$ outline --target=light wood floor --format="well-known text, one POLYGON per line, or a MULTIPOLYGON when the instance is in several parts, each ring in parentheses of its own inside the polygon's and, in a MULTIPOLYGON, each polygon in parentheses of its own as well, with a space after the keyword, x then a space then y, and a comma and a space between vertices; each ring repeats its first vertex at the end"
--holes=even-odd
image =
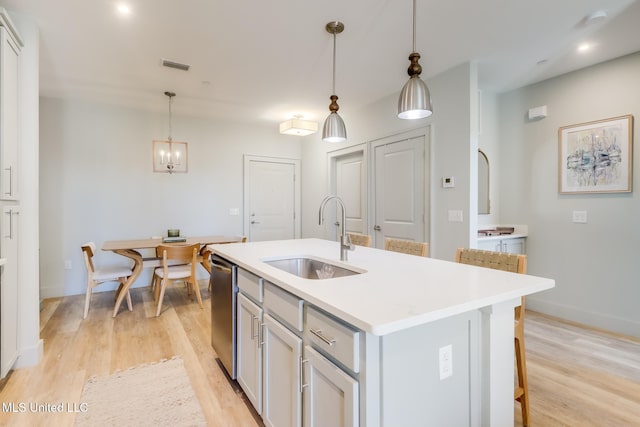
MULTIPOLYGON (((111 316, 114 292, 94 294, 88 319, 82 320, 83 296, 74 296, 44 301, 41 317, 41 335, 45 343, 43 360, 37 367, 14 370, 1 384, 0 398, 2 402, 74 403, 79 401, 83 386, 89 377, 107 375, 115 371, 177 355, 182 357, 197 396, 210 426, 261 426, 253 411, 249 410, 244 395, 232 387, 215 360, 216 356, 210 345, 210 312, 209 295, 204 284, 201 288, 205 307, 202 311, 197 304, 187 298, 185 290, 177 285, 168 289, 161 316, 156 319, 153 301, 147 288, 133 289, 134 312, 123 309, 114 320, 111 316)), ((527 311, 526 326, 526 347, 533 426, 640 426, 640 341, 629 339, 571 325, 527 311)), ((0 426, 73 426, 75 414, 41 414, 0 412, 0 426)), ((521 426, 519 403, 514 403, 516 426, 521 426)))
MULTIPOLYGON (((533 312, 527 311, 525 323, 525 341, 531 412, 531 425, 536 426, 624 427, 640 426, 640 340, 614 335, 558 320, 533 312)), ((520 404, 516 403, 516 426, 521 426, 520 404)))

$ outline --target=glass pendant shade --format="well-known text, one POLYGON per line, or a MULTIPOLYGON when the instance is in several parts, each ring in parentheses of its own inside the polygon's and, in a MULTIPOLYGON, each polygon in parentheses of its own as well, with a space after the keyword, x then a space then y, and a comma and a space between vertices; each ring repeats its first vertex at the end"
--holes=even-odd
POLYGON ((342 142, 346 140, 346 128, 344 122, 341 118, 336 111, 332 111, 326 119, 323 128, 322 141, 332 143, 342 142))
POLYGON ((417 119, 429 117, 433 112, 430 93, 426 84, 420 78, 418 74, 414 74, 409 79, 402 89, 398 103, 398 117, 401 119, 417 119))

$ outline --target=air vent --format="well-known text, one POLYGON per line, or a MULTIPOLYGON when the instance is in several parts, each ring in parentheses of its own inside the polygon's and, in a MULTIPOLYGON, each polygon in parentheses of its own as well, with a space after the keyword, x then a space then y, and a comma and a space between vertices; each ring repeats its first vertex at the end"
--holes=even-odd
POLYGON ((166 67, 173 68, 185 71, 189 71, 190 65, 184 64, 169 60, 165 59, 161 59, 161 61, 162 65, 166 67))

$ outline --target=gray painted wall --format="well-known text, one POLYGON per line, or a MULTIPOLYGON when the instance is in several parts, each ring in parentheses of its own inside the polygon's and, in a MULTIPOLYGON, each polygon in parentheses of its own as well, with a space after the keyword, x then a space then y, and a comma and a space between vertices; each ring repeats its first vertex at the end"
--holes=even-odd
POLYGON ((303 222, 302 235, 306 237, 324 237, 324 228, 317 225, 317 215, 319 204, 328 193, 328 177, 327 152, 365 143, 410 130, 431 125, 431 225, 430 255, 436 258, 454 260, 457 247, 470 245, 470 234, 475 241, 477 214, 477 202, 475 185, 477 170, 477 142, 475 135, 477 124, 477 72, 475 64, 465 63, 435 77, 427 82, 433 99, 434 113, 430 118, 412 121, 402 120, 396 117, 398 94, 390 95, 360 111, 340 111, 347 127, 348 142, 340 144, 324 144, 317 134, 314 139, 305 138, 302 145, 303 161, 302 167, 303 183, 303 222), (462 210, 464 222, 460 223, 448 222, 447 212, 451 209, 462 210), (456 188, 442 189, 441 182, 442 176, 455 176, 456 188))
POLYGON ((640 116, 640 53, 631 55, 504 94, 499 98, 500 130, 499 186, 500 198, 500 218, 502 222, 526 224, 530 227, 527 245, 529 273, 556 279, 556 288, 527 298, 528 308, 602 328, 640 337, 640 278, 640 183, 640 150, 634 149, 633 193, 612 194, 559 195, 558 190, 558 129, 563 126, 630 114, 635 117, 634 132, 637 142, 640 116), (529 108, 548 105, 548 118, 530 123, 525 117, 529 108), (585 210, 588 214, 588 224, 572 224, 573 210, 585 210))
MULTIPOLYGON (((300 139, 278 134, 277 127, 262 127, 190 117, 173 116, 173 140, 189 142, 189 173, 171 175, 152 172, 152 140, 168 138, 168 118, 166 113, 153 113, 112 106, 41 97, 40 167, 40 233, 41 298, 85 293, 86 275, 80 248, 81 243, 93 240, 99 249, 105 240, 133 239, 165 235, 168 228, 180 228, 183 235, 243 234, 242 215, 230 216, 229 209, 243 207, 243 154, 293 158, 300 159, 300 139), (64 260, 72 260, 72 270, 64 270, 64 260)), ((122 256, 100 251, 97 261, 107 264, 122 262, 122 256)), ((144 271, 135 286, 149 284, 150 271, 144 271)), ((199 277, 207 278, 203 268, 199 277)), ((110 284, 96 290, 110 289, 110 284)))

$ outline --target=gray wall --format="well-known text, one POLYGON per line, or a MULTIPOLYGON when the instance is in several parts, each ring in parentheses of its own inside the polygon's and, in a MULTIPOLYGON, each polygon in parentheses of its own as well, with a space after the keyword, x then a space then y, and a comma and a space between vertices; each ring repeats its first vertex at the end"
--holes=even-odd
POLYGON ((323 144, 318 134, 315 139, 306 139, 302 145, 303 159, 302 173, 303 177, 303 224, 302 235, 306 237, 324 237, 324 228, 317 225, 317 213, 320 202, 328 193, 328 177, 327 152, 375 140, 420 127, 431 126, 431 230, 430 253, 432 257, 453 260, 457 246, 470 246, 470 235, 475 236, 477 216, 477 199, 471 198, 478 192, 475 188, 477 165, 477 142, 475 135, 477 124, 477 72, 475 64, 465 63, 435 77, 427 82, 433 99, 434 113, 430 118, 418 120, 401 120, 396 117, 398 93, 388 96, 360 111, 346 111, 341 113, 347 127, 348 141, 342 144, 323 144), (452 209, 462 210, 464 221, 460 223, 448 222, 447 212, 452 209), (456 188, 443 189, 440 183, 443 176, 455 176, 456 188))
POLYGON ((587 324, 640 337, 640 285, 640 192, 640 150, 634 149, 633 193, 610 194, 559 195, 558 190, 558 127, 629 114, 635 117, 634 132, 637 142, 640 113, 640 53, 631 55, 504 94, 499 98, 500 130, 499 186, 500 198, 500 218, 502 222, 526 224, 530 227, 527 241, 528 273, 556 279, 556 288, 527 298, 529 308, 587 324), (549 117, 539 121, 530 122, 524 118, 529 108, 547 104, 549 117), (588 224, 572 224, 572 210, 585 210, 588 214, 588 224))
MULTIPOLYGON (((40 155, 41 159, 40 178, 40 233, 41 298, 84 293, 86 288, 86 274, 79 245, 92 239, 99 248, 105 240, 135 239, 163 235, 168 228, 178 228, 187 236, 243 233, 242 216, 229 216, 229 208, 243 208, 243 154, 264 155, 300 159, 300 139, 279 134, 275 126, 263 127, 173 115, 173 140, 189 142, 189 173, 171 175, 152 172, 152 139, 165 140, 168 135, 168 114, 146 112, 120 107, 42 97, 40 101, 40 155), (72 270, 64 270, 64 260, 72 260, 72 270)), ((109 264, 122 261, 122 256, 100 251, 97 261, 109 264)), ((148 285, 149 271, 144 271, 136 286, 148 285)), ((203 269, 199 277, 207 278, 203 269)))

